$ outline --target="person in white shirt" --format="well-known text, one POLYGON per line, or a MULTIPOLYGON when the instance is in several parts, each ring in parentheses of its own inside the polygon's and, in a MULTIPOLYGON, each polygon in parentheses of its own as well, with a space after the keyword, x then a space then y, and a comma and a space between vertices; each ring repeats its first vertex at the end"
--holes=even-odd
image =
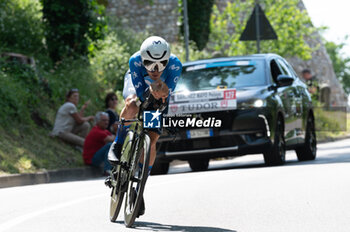
POLYGON ((79 89, 72 89, 67 92, 66 97, 66 101, 59 109, 57 113, 55 122, 53 130, 51 134, 52 136, 56 136, 65 141, 71 144, 78 146, 82 148, 84 144, 85 137, 86 137, 90 129, 90 124, 87 122, 94 119, 94 116, 84 116, 84 112, 90 102, 90 101, 85 102, 80 111, 78 113, 77 107, 79 100, 79 89))

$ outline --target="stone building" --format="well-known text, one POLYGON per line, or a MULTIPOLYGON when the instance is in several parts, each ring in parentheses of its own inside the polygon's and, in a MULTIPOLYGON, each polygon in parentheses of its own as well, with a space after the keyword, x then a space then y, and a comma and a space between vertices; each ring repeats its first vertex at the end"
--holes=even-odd
MULTIPOLYGON (((178 6, 178 0, 147 0, 143 1, 137 0, 108 0, 108 10, 110 14, 115 15, 127 26, 138 32, 142 32, 146 30, 163 37, 170 42, 175 42, 178 38, 179 31, 178 20, 179 15, 178 6)), ((325 47, 322 42, 321 36, 317 33, 312 40, 310 37, 307 42, 311 47, 315 47, 319 45, 319 49, 312 53, 312 60, 304 61, 298 58, 289 58, 288 60, 292 65, 298 74, 301 75, 301 71, 306 68, 310 69, 317 78, 319 82, 319 85, 325 93, 330 89, 329 99, 325 99, 325 95, 319 99, 332 105, 341 106, 347 106, 347 97, 338 79, 336 78, 331 61, 325 47)), ((228 1, 232 2, 236 0, 214 0, 219 9, 224 9, 228 1)), ((301 0, 299 6, 301 9, 306 10, 301 0)), ((232 33, 234 33, 234 29, 232 29, 232 33)))

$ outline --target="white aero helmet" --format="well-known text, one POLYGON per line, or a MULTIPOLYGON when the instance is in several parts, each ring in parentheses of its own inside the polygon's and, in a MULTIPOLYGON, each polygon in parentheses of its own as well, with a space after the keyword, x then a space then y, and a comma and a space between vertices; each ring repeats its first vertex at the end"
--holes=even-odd
POLYGON ((151 72, 156 70, 157 67, 158 71, 158 72, 162 72, 164 70, 168 63, 170 55, 170 47, 168 43, 162 38, 158 36, 152 36, 148 38, 141 44, 140 50, 142 61, 143 64, 146 69, 151 72))

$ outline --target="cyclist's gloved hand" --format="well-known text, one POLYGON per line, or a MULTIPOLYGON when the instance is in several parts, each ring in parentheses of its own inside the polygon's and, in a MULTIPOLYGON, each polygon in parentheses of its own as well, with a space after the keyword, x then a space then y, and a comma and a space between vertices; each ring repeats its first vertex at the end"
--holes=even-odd
POLYGON ((141 107, 142 109, 146 109, 149 105, 151 101, 152 102, 153 95, 150 93, 150 89, 148 88, 146 88, 146 89, 142 96, 143 102, 142 100, 141 107))
POLYGON ((162 99, 157 99, 159 100, 155 100, 153 104, 153 108, 156 109, 157 109, 162 112, 163 111, 164 111, 168 104, 167 100, 166 102, 165 100, 164 104, 162 99))
POLYGON ((143 96, 142 96, 144 100, 141 105, 142 109, 146 109, 150 106, 152 106, 153 109, 157 109, 160 111, 162 111, 167 107, 168 103, 167 98, 164 104, 162 99, 158 99, 158 100, 154 98, 154 97, 151 93, 149 88, 147 88, 143 94, 143 96))

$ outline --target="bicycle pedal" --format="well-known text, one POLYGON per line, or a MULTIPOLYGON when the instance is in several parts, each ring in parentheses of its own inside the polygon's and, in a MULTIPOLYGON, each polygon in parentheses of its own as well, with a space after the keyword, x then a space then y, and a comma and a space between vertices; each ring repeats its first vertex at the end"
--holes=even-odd
POLYGON ((114 167, 118 167, 116 166, 120 165, 120 161, 116 160, 108 160, 110 164, 114 167))
POLYGON ((139 182, 141 181, 140 178, 135 177, 131 177, 131 181, 134 182, 140 183, 139 182))

